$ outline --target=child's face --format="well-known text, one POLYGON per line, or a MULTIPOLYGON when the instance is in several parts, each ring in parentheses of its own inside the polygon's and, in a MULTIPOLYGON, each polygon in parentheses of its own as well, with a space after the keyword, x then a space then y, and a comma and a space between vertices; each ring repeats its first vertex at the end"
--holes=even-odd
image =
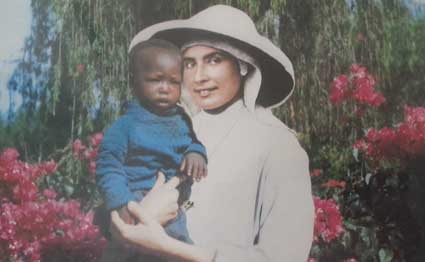
POLYGON ((169 50, 157 48, 149 48, 139 53, 134 66, 134 94, 142 104, 155 112, 160 114, 175 106, 180 97, 182 76, 181 65, 181 57, 169 50))

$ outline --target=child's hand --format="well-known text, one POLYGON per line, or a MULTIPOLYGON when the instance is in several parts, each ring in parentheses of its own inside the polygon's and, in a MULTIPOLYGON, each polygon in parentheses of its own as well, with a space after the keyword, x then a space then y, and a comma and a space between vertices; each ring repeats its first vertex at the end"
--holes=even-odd
POLYGON ((127 205, 125 205, 118 209, 117 210, 119 215, 122 220, 126 223, 132 225, 136 224, 136 222, 135 220, 129 211, 127 205))
POLYGON ((195 181, 199 182, 202 178, 207 176, 207 164, 205 159, 201 154, 193 152, 186 154, 182 163, 180 169, 181 172, 185 172, 188 176, 192 176, 195 181))

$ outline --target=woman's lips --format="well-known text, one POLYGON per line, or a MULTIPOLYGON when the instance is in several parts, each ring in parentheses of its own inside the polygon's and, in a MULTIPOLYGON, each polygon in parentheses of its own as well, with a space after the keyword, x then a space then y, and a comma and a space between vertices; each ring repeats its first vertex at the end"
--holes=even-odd
POLYGON ((214 87, 210 88, 206 88, 197 90, 194 91, 200 95, 198 96, 205 98, 203 97, 208 97, 212 91, 216 90, 217 88, 218 87, 214 87))

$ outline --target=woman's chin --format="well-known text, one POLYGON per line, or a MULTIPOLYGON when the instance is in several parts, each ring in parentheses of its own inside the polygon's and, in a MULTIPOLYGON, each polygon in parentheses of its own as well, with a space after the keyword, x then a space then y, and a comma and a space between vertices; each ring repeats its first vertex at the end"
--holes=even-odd
POLYGON ((205 111, 214 110, 223 106, 221 103, 218 103, 209 99, 197 99, 196 103, 198 107, 205 111))

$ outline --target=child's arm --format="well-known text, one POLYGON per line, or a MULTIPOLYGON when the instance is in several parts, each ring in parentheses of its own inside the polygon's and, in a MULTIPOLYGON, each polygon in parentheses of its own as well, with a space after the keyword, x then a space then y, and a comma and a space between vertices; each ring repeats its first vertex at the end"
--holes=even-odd
POLYGON ((191 120, 187 114, 183 112, 183 118, 185 122, 189 129, 189 134, 191 138, 191 143, 185 151, 183 160, 181 164, 180 170, 185 172, 188 176, 192 176, 197 181, 206 176, 207 176, 207 153, 205 148, 201 142, 197 138, 193 128, 191 120))
POLYGON ((136 201, 135 197, 128 187, 128 179, 124 171, 123 164, 125 161, 127 155, 128 145, 128 124, 123 118, 119 118, 105 133, 104 138, 99 149, 98 159, 96 165, 96 182, 100 190, 103 194, 107 210, 111 210, 118 209, 126 205, 130 201, 136 201))
POLYGON ((185 172, 188 176, 191 176, 198 182, 203 178, 207 176, 207 165, 206 160, 204 156, 196 152, 190 152, 186 154, 185 155, 183 161, 181 165, 180 170, 181 172, 185 172))

